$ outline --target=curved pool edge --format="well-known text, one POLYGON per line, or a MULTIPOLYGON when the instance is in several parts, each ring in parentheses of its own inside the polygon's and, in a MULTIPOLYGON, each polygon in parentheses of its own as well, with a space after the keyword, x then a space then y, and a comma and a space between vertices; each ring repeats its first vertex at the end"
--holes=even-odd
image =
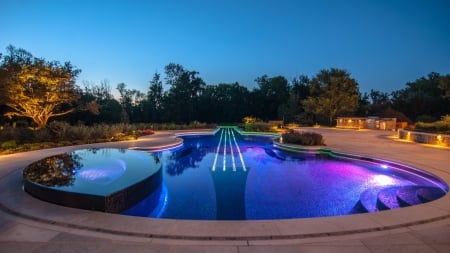
POLYGON ((175 149, 183 146, 183 140, 179 138, 175 138, 173 143, 169 143, 160 145, 142 146, 137 146, 127 148, 130 150, 142 151, 153 152, 165 151, 166 150, 175 149))
MULTIPOLYGON (((11 173, 0 179, 0 184, 4 190, 0 195, 0 209, 15 216, 54 226, 129 237, 169 239, 189 241, 220 241, 219 244, 224 241, 272 241, 276 240, 287 241, 299 239, 312 238, 320 240, 335 236, 360 236, 369 235, 374 232, 389 233, 395 230, 414 227, 433 222, 450 219, 450 198, 449 194, 435 201, 416 206, 374 213, 332 217, 284 220, 250 221, 194 221, 154 219, 127 216, 82 210, 64 207, 37 200, 21 190, 21 174, 19 169, 13 169, 11 173)), ((385 158, 402 163, 428 171, 442 178, 446 183, 450 182, 450 173, 442 171, 390 157, 385 158)))
POLYGON ((440 199, 421 205, 374 213, 317 218, 274 220, 240 221, 208 221, 186 220, 156 219, 137 217, 83 210, 60 206, 38 200, 21 190, 20 175, 17 171, 0 181, 0 184, 7 184, 13 187, 1 194, 0 209, 5 212, 18 217, 49 225, 80 230, 128 237, 165 239, 191 241, 266 241, 304 239, 312 238, 317 239, 341 236, 369 234, 375 232, 388 232, 403 228, 407 228, 443 220, 450 219, 450 198, 448 194, 440 199))
POLYGON ((315 154, 320 153, 325 154, 336 157, 347 159, 356 160, 374 163, 386 165, 412 173, 422 177, 426 177, 430 181, 434 181, 435 185, 440 188, 448 194, 449 190, 449 183, 442 179, 437 175, 435 174, 417 167, 411 166, 404 163, 382 158, 365 155, 360 155, 351 153, 339 152, 335 151, 324 146, 306 146, 291 144, 280 143, 274 140, 273 146, 280 149, 295 152, 303 152, 315 154))

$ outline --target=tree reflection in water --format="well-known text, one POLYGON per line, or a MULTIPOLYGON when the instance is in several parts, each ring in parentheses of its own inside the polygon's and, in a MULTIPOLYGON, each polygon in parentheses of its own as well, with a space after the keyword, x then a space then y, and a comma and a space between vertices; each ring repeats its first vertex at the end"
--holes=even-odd
POLYGON ((185 142, 185 148, 174 152, 170 155, 169 160, 166 166, 167 172, 170 176, 177 176, 182 174, 186 169, 191 168, 197 168, 199 163, 202 161, 204 156, 209 152, 208 148, 202 148, 202 146, 195 142, 185 142))
POLYGON ((83 166, 81 162, 81 157, 74 152, 70 152, 45 158, 33 163, 29 165, 24 169, 23 174, 26 179, 30 181, 50 187, 59 186, 67 186, 72 185, 75 179, 76 170, 80 169, 83 166))

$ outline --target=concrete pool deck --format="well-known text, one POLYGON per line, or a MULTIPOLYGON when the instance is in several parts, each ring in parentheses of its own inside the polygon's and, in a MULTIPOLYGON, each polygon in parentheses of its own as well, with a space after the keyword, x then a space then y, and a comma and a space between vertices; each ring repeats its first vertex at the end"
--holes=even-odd
MULTIPOLYGON (((83 145, 50 149, 0 156, 0 252, 196 252, 383 252, 450 252, 450 193, 438 200, 421 205, 376 213, 320 218, 262 221, 196 221, 152 219, 119 215, 62 207, 38 200, 22 191, 21 170, 30 163, 46 156, 82 148, 106 147, 129 148, 172 145, 178 141, 173 132, 158 132, 157 134, 134 141, 83 145)), ((328 128, 308 128, 304 130, 319 132, 324 136, 327 147, 338 152, 369 156, 399 162, 429 171, 450 183, 450 149, 437 148, 414 143, 400 142, 388 137, 396 132, 368 130, 343 130, 328 128)))

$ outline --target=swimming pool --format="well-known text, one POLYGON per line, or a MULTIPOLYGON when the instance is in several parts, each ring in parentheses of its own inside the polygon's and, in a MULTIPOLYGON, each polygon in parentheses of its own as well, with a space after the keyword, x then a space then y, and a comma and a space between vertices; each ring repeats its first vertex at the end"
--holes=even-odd
MULTIPOLYGON (((106 202, 111 203, 113 208, 109 210, 95 209, 130 215, 157 218, 211 220, 245 220, 280 219, 334 216, 365 212, 374 212, 418 204, 436 199, 446 194, 449 188, 443 181, 429 173, 403 165, 371 158, 344 154, 338 154, 324 149, 322 150, 300 152, 285 146, 275 146, 271 136, 255 136, 243 135, 234 128, 221 128, 211 135, 182 136, 183 146, 175 149, 150 153, 130 150, 96 150, 95 155, 81 155, 82 161, 87 164, 92 164, 89 160, 97 161, 95 166, 86 166, 71 170, 73 182, 67 185, 49 186, 36 182, 27 184, 61 192, 68 192, 77 181, 90 182, 94 187, 86 194, 90 197, 98 195, 98 189, 115 182, 122 182, 117 189, 105 194, 106 202), (124 179, 123 172, 132 175, 134 170, 148 172, 141 180, 137 179, 132 183, 124 179), (111 165, 115 168, 112 174, 103 178, 94 175, 105 175, 100 171, 111 170, 111 165), (125 196, 138 196, 124 204, 125 196), (82 172, 90 169, 94 173, 82 172)), ((25 190, 36 196, 32 189, 25 184, 25 190)), ((27 173, 25 168, 24 175, 28 183, 27 173)), ((80 206, 90 210, 96 208, 80 206)))
POLYGON ((380 211, 418 204, 441 197, 448 191, 446 184, 435 176, 413 168, 389 162, 349 155, 338 155, 329 151, 315 151, 299 152, 290 148, 274 146, 272 136, 252 136, 242 135, 234 128, 220 128, 214 135, 200 136, 183 136, 184 146, 176 150, 155 153, 162 162, 162 183, 158 190, 138 204, 123 212, 123 214, 158 218, 211 220, 245 220, 278 219, 335 216, 356 213, 380 211))

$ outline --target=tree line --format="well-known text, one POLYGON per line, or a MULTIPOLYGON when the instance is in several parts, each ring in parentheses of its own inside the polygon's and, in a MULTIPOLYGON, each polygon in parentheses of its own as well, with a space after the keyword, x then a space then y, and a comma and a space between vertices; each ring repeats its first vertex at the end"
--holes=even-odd
POLYGON ((84 82, 82 86, 76 84, 76 79, 81 71, 68 62, 63 64, 35 57, 25 50, 9 46, 5 55, 0 55, 0 120, 2 124, 12 124, 17 121, 38 128, 45 127, 50 120, 61 120, 72 124, 121 123, 144 123, 155 122, 190 123, 196 121, 208 123, 237 123, 247 116, 253 116, 263 121, 280 120, 307 125, 318 123, 333 125, 337 116, 368 116, 395 117, 402 121, 432 121, 450 113, 450 74, 442 75, 433 72, 426 76, 407 83, 405 88, 390 93, 374 90, 362 94, 359 89, 359 84, 346 70, 335 68, 321 70, 314 76, 301 75, 289 81, 283 76, 271 76, 263 75, 256 78, 257 87, 251 90, 238 83, 222 83, 215 85, 206 84, 197 71, 189 70, 179 64, 171 63, 164 67, 164 76, 155 72, 145 92, 129 89, 125 83, 115 85, 120 97, 116 98, 112 95, 112 88, 109 82, 103 81, 99 84, 84 82), (164 91, 163 84, 170 88, 164 91))

